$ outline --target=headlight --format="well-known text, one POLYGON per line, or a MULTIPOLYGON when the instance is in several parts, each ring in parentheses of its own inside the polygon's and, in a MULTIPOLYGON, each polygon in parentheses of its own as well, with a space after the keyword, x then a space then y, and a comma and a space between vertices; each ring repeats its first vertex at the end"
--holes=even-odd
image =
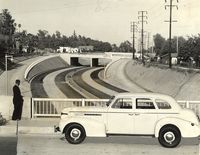
POLYGON ((64 119, 68 117, 68 113, 61 112, 61 119, 64 119))

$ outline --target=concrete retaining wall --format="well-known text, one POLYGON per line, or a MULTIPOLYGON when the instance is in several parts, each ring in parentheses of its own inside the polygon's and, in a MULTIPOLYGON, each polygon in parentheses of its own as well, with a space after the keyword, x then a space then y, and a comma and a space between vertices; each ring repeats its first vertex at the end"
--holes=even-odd
POLYGON ((107 64, 104 70, 104 76, 103 74, 104 79, 105 79, 111 75, 107 75, 107 72, 110 66, 116 62, 122 60, 120 59, 116 59, 114 60, 113 60, 109 63, 107 64))
POLYGON ((60 54, 60 56, 64 61, 70 65, 71 63, 71 57, 67 54, 60 54))
POLYGON ((64 68, 69 66, 62 58, 57 55, 53 56, 49 56, 45 58, 41 59, 40 60, 35 62, 28 67, 26 71, 24 76, 26 80, 30 81, 33 77, 39 74, 55 69, 64 68))

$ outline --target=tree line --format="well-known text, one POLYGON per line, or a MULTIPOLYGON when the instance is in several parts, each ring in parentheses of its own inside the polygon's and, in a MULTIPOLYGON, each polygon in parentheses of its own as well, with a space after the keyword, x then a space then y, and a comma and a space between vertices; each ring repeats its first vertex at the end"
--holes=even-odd
MULTIPOLYGON (((195 61, 197 67, 199 67, 200 65, 200 34, 196 35, 198 36, 188 36, 185 38, 181 36, 172 38, 172 48, 171 53, 177 53, 179 61, 186 62, 193 60, 195 61)), ((161 56, 168 54, 169 50, 169 39, 165 39, 164 37, 159 34, 155 34, 157 35, 154 35, 154 50, 157 56, 161 56)))
MULTIPOLYGON (((67 47, 90 46, 94 46, 94 52, 132 52, 132 44, 127 40, 123 42, 118 46, 110 43, 92 39, 81 35, 77 35, 75 30, 71 36, 67 36, 58 31, 50 35, 47 30, 38 30, 37 34, 33 34, 29 33, 25 30, 22 30, 22 24, 17 24, 8 10, 4 9, 0 14, 0 56, 7 52, 8 53, 13 52, 22 52, 23 47, 27 47, 27 52, 34 52, 35 49, 39 49, 43 50, 43 49, 47 48, 55 50, 59 48, 59 46, 67 47)), ((198 67, 200 64, 200 33, 196 36, 189 36, 185 38, 181 36, 178 37, 178 56, 181 60, 186 62, 193 59, 198 67)), ((157 56, 161 56, 168 54, 169 50, 169 41, 159 34, 155 34, 154 37, 154 51, 157 56)), ((177 53, 177 36, 172 39, 172 49, 171 53, 177 53)))
POLYGON ((57 31, 51 35, 47 30, 38 30, 37 34, 33 34, 29 33, 25 30, 21 30, 22 25, 20 24, 16 24, 10 13, 7 9, 4 9, 0 15, 0 56, 7 52, 8 53, 14 53, 12 52, 18 53, 22 52, 24 47, 26 47, 28 53, 33 53, 36 48, 42 50, 46 48, 55 50, 59 48, 59 46, 68 47, 90 46, 94 46, 94 52, 131 52, 131 42, 127 41, 122 42, 119 46, 110 43, 92 39, 88 37, 77 35, 75 30, 71 36, 67 36, 60 33, 62 32, 57 31))

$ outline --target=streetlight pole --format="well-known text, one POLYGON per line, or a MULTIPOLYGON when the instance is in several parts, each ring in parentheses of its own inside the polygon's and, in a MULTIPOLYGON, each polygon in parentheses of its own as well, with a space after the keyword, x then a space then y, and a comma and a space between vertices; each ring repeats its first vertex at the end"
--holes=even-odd
POLYGON ((6 54, 5 57, 5 64, 6 78, 6 94, 8 97, 8 58, 13 59, 13 56, 9 55, 6 54))
POLYGON ((5 56, 5 64, 6 78, 6 95, 8 95, 8 82, 7 77, 8 79, 7 66, 7 53, 5 56))

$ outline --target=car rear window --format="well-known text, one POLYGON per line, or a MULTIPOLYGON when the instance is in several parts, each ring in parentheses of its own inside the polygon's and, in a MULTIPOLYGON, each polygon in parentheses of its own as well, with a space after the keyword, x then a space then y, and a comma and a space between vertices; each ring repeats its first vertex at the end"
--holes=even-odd
POLYGON ((155 107, 152 100, 148 98, 137 98, 136 101, 136 109, 155 109, 155 107))
POLYGON ((155 101, 157 105, 158 109, 171 109, 171 108, 170 104, 166 101, 161 99, 156 99, 155 101))

